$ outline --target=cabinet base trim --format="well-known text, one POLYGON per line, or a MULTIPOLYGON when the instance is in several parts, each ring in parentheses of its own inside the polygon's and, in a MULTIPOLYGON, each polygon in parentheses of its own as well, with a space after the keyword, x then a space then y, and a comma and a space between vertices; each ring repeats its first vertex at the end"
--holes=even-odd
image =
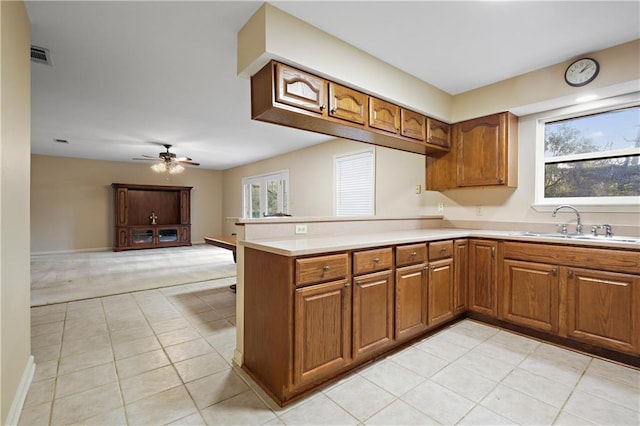
POLYGON ((615 351, 607 349, 581 342, 522 326, 503 321, 480 313, 469 311, 467 314, 467 318, 505 329, 538 340, 550 343, 581 352, 590 356, 594 356, 619 363, 625 364, 636 368, 640 368, 640 356, 615 351))

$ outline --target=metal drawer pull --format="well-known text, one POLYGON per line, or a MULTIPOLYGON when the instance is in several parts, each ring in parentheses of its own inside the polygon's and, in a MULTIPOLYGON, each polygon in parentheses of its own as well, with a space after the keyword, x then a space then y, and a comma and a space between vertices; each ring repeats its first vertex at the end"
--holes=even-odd
POLYGON ((574 274, 572 270, 569 269, 567 272, 568 277, 571 278, 572 278, 574 274))
POLYGON ((491 257, 494 258, 495 258, 496 250, 496 248, 495 247, 491 247, 491 257))
POLYGON ((361 286, 362 284, 362 282, 360 281, 356 281, 356 285, 361 286))
POLYGON ((413 257, 417 256, 417 253, 416 252, 412 252, 411 255, 411 257, 413 257))
POLYGON ((381 260, 377 257, 373 259, 373 262, 376 264, 378 264, 380 261, 381 260))
POLYGON ((331 268, 327 265, 326 264, 323 268, 324 273, 325 272, 328 272, 330 269, 331 268))
POLYGON ((552 275, 555 276, 557 275, 557 268, 552 268, 551 271, 552 275))
POLYGON ((350 283, 346 282, 344 285, 345 288, 349 288, 350 287, 350 283))

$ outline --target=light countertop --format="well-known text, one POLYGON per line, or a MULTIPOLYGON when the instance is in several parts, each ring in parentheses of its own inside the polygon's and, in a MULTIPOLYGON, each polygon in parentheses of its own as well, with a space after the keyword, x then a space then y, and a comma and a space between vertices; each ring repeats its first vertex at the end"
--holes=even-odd
POLYGON ((450 239, 467 238, 484 238, 549 243, 595 247, 602 247, 640 250, 640 242, 629 242, 601 239, 576 239, 542 236, 535 236, 523 235, 523 231, 504 231, 441 228, 437 229, 430 229, 354 234, 323 236, 291 239, 243 241, 239 242, 242 246, 286 256, 300 256, 312 254, 368 248, 382 246, 406 244, 450 239))

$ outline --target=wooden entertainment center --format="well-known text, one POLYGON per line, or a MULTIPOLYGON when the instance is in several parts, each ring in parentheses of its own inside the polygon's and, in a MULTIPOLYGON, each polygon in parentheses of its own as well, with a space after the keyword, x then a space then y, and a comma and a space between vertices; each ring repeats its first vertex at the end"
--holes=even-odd
POLYGON ((115 228, 114 251, 166 247, 191 246, 190 197, 192 187, 176 186, 142 185, 133 184, 113 183, 115 212, 114 217, 115 228))

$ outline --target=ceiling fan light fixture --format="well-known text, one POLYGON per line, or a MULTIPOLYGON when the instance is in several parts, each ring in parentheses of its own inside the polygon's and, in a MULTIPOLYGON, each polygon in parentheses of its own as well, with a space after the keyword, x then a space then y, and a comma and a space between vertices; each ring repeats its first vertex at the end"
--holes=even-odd
POLYGON ((177 174, 182 173, 185 169, 184 167, 179 164, 175 163, 171 163, 169 166, 168 170, 170 174, 177 174))
POLYGON ((164 162, 159 162, 152 165, 151 168, 154 172, 161 173, 165 172, 167 169, 167 168, 164 162))

